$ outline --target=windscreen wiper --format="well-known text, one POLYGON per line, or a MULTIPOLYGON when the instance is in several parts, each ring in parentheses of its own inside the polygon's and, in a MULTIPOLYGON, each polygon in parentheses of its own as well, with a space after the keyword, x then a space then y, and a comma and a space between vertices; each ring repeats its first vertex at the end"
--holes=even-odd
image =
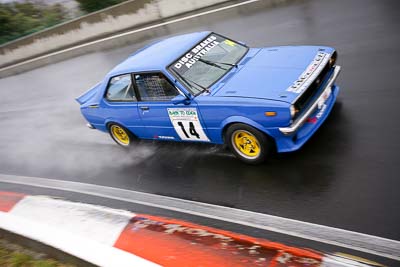
POLYGON ((184 77, 180 74, 177 71, 173 70, 176 75, 183 81, 187 84, 193 89, 197 90, 199 90, 192 85, 193 84, 197 86, 202 89, 202 90, 198 92, 195 96, 199 95, 204 92, 210 93, 210 90, 207 88, 191 80, 184 77))
MULTIPOLYGON (((216 64, 219 64, 235 67, 237 68, 239 66, 236 64, 223 62, 213 61, 207 60, 200 58, 199 61, 200 61, 213 66, 218 67, 222 69, 224 68, 222 68, 218 65, 216 64)), ((226 70, 225 68, 224 70, 226 70)))

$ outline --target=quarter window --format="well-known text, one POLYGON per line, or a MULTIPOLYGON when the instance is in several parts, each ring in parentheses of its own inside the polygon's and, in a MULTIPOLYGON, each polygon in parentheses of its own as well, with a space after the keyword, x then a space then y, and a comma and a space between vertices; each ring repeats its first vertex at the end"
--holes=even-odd
POLYGON ((107 99, 111 101, 137 101, 132 84, 131 75, 129 74, 113 77, 110 81, 107 89, 106 98, 107 99))
POLYGON ((174 87, 164 75, 160 73, 145 73, 143 74, 135 74, 134 77, 135 83, 137 87, 142 101, 166 101, 170 100, 179 94, 178 90, 174 87))

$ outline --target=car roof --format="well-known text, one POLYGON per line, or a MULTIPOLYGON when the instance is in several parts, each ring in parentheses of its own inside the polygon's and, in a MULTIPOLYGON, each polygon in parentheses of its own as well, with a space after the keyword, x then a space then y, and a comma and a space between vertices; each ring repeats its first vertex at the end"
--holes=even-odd
POLYGON ((138 71, 155 70, 160 70, 165 68, 212 32, 208 31, 205 31, 203 32, 198 32, 174 36, 166 39, 154 42, 140 49, 131 55, 108 73, 108 76, 111 76, 138 71))

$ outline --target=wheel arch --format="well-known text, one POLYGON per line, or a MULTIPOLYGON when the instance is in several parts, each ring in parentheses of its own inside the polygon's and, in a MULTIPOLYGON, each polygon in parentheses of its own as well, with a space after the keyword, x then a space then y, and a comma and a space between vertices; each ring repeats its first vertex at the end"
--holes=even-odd
POLYGON ((136 134, 133 132, 132 131, 132 130, 127 127, 122 123, 117 120, 110 118, 111 119, 106 119, 105 124, 107 130, 109 131, 110 125, 112 124, 116 124, 123 127, 125 129, 135 138, 138 138, 136 134))
POLYGON ((233 116, 226 118, 221 124, 221 137, 224 143, 225 143, 225 135, 227 130, 231 125, 239 123, 245 124, 255 128, 263 133, 276 144, 275 138, 272 135, 267 129, 260 124, 248 118, 241 116, 233 116))

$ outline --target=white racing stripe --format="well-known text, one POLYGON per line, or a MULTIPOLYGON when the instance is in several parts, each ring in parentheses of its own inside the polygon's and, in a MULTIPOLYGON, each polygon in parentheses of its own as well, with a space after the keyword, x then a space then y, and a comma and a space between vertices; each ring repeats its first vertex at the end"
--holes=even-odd
MULTIPOLYGON (((121 250, 109 245, 99 243, 91 238, 85 238, 77 234, 62 230, 58 227, 51 226, 43 223, 21 217, 10 213, 0 212, 0 228, 15 233, 51 246, 67 253, 99 266, 110 267, 130 267, 134 266, 153 267, 158 267, 160 266, 135 255, 121 250)), ((52 215, 48 214, 47 219, 52 215)))
POLYGON ((337 246, 351 249, 376 255, 400 261, 400 241, 393 240, 361 233, 291 219, 254 212, 209 204, 140 192, 91 184, 42 178, 8 175, 0 175, 0 182, 12 183, 79 193, 111 199, 119 200, 169 210, 220 220, 275 232, 337 246))
POLYGON ((82 48, 88 46, 106 41, 132 34, 152 29, 171 24, 183 21, 197 17, 206 15, 225 10, 249 4, 260 1, 261 0, 249 0, 243 2, 222 7, 198 13, 180 18, 175 19, 164 22, 149 26, 126 32, 108 37, 93 41, 89 42, 59 51, 51 53, 28 60, 6 67, 0 68, 0 72, 4 71, 20 66, 40 60, 45 59, 57 55, 67 52, 82 48))

